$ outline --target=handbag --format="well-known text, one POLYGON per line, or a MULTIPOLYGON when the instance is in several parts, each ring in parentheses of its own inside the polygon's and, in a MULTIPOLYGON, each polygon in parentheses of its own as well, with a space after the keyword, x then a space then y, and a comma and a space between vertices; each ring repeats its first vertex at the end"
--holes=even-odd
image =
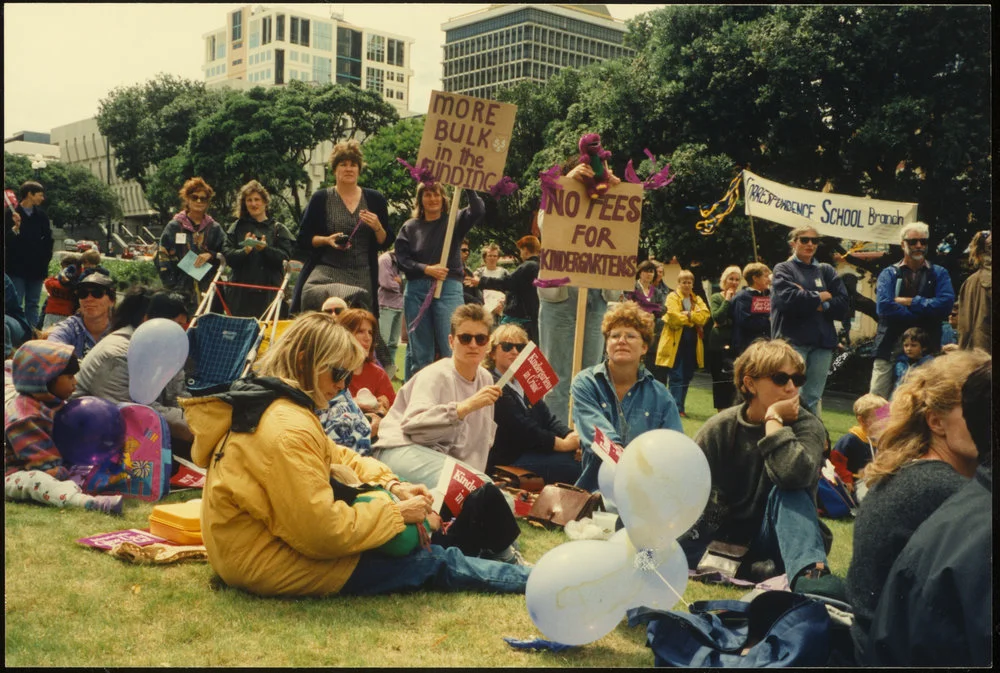
POLYGON ((697 573, 712 573, 717 572, 728 578, 735 578, 742 565, 749 550, 747 546, 717 541, 711 541, 697 567, 697 573))
POLYGON ((541 476, 529 470, 519 467, 504 465, 495 465, 492 471, 491 477, 498 486, 535 492, 541 491, 544 486, 544 481, 541 476))
POLYGON ((647 645, 653 650, 655 666, 707 667, 801 667, 826 665, 830 656, 830 619, 825 602, 808 596, 782 591, 767 591, 746 602, 731 600, 698 601, 689 606, 690 612, 641 610, 629 619, 630 626, 647 621, 647 645))
POLYGON ((565 526, 568 522, 589 517, 599 506, 601 502, 601 495, 570 485, 562 483, 548 484, 542 489, 527 517, 529 520, 537 522, 548 528, 565 526))

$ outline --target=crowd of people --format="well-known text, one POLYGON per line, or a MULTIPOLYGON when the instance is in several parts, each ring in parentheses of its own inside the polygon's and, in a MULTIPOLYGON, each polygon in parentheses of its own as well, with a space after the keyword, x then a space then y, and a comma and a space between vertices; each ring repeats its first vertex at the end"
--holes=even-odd
MULTIPOLYGON (((744 548, 740 576, 755 579, 786 573, 791 590, 845 600, 854 608, 853 654, 858 664, 983 664, 990 658, 991 340, 991 234, 982 231, 969 245, 973 272, 956 295, 948 271, 927 261, 929 227, 917 222, 900 228, 902 259, 881 271, 876 282, 877 329, 870 391, 853 404, 857 423, 831 447, 820 404, 842 324, 852 311, 848 288, 832 266, 815 259, 821 236, 810 226, 789 232, 790 257, 771 268, 760 262, 726 267, 707 298, 692 269, 682 269, 669 289, 660 261, 641 261, 631 292, 536 286, 541 242, 531 234, 516 241, 521 264, 505 270, 496 243, 482 248, 483 266, 469 269, 469 233, 485 219, 482 196, 423 181, 416 186, 412 216, 396 233, 390 229, 384 196, 360 185, 365 161, 358 143, 338 143, 330 159, 335 185, 312 195, 296 236, 267 213, 271 195, 254 179, 240 190, 232 224, 226 229, 207 214, 214 192, 202 178, 188 179, 179 192, 182 209, 165 228, 156 261, 164 289, 119 288, 97 259, 66 256, 57 275, 47 278, 52 249, 41 184, 25 182, 17 211, 7 213, 9 239, 22 244, 20 258, 5 267, 5 354, 9 365, 5 496, 120 514, 121 497, 85 495, 71 479, 52 439, 53 416, 70 398, 86 396, 129 402, 129 338, 144 321, 163 317, 186 327, 206 286, 182 267, 229 267, 236 286, 225 300, 233 315, 260 317, 272 301, 262 286, 278 285, 296 253, 306 258, 290 301, 291 324, 244 377, 205 397, 190 398, 181 370, 152 405, 168 421, 174 451, 206 469, 201 528, 211 564, 226 583, 262 595, 376 594, 415 589, 523 592, 531 569, 519 550, 512 499, 492 483, 495 467, 512 466, 596 492, 602 458, 594 446, 596 430, 623 447, 649 429, 683 431, 688 391, 696 370, 709 368, 714 410, 694 436, 710 465, 711 495, 701 519, 678 540, 693 570, 718 543, 744 548), (841 454, 860 504, 845 582, 827 564, 832 536, 816 512, 822 465, 832 452, 841 454), (532 403, 516 380, 499 384, 531 341, 540 346, 560 380, 543 401, 532 403), (463 513, 444 519, 432 509, 432 492, 451 463, 482 480, 463 513), (581 371, 571 371, 577 292, 587 292, 581 371), (464 197, 446 252, 450 200, 464 197), (394 365, 402 334, 407 347, 402 377, 394 365), (941 609, 940 619, 929 619, 924 601, 941 609), (489 303, 485 291, 502 292, 504 299, 489 303), (38 306, 42 286, 48 294, 46 309, 38 306)), ((584 180, 587 166, 566 166, 565 174, 584 180)))

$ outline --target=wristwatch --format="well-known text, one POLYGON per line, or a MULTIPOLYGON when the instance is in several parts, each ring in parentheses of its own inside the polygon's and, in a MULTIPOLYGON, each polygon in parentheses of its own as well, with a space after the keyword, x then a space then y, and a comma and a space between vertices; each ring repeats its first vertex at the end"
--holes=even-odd
POLYGON ((778 422, 781 426, 785 425, 783 419, 779 416, 775 414, 766 414, 763 420, 765 424, 769 421, 774 421, 778 422))

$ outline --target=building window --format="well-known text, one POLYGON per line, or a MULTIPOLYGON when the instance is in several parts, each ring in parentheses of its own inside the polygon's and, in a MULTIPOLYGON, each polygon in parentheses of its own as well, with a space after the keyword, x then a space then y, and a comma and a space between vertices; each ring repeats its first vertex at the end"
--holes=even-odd
POLYGON ((384 70, 370 67, 366 69, 366 88, 369 90, 375 91, 381 94, 383 93, 384 81, 384 70))
POLYGON ((250 28, 248 45, 251 49, 259 47, 260 43, 260 23, 257 19, 250 22, 250 28))
POLYGON ((301 55, 301 62, 305 64, 309 64, 310 62, 310 54, 305 52, 304 51, 301 55))
POLYGON ((299 61, 299 54, 298 52, 293 50, 289 50, 289 57, 290 61, 296 62, 299 61))
POLYGON ((261 44, 267 44, 271 42, 272 32, 272 17, 264 17, 261 24, 262 28, 261 33, 261 44))
POLYGON ((215 60, 216 46, 216 36, 211 36, 206 39, 206 53, 207 57, 206 60, 210 62, 215 60))
POLYGON ((404 98, 404 92, 402 91, 397 91, 396 94, 396 98, 399 100, 403 100, 404 98))
POLYGON ((404 56, 405 42, 393 39, 388 39, 388 64, 398 66, 404 66, 404 56))
POLYGON ((281 42, 285 40, 285 15, 279 13, 276 17, 276 23, 275 40, 281 42))
POLYGON ((332 59, 318 56, 312 59, 312 80, 321 84, 327 84, 332 82, 332 59))
POLYGON ((380 35, 369 35, 367 46, 367 58, 372 61, 383 62, 385 61, 385 38, 380 35))
POLYGON ((241 58, 239 59, 235 59, 232 61, 232 65, 235 66, 243 64, 241 63, 243 62, 241 58))
POLYGON ((290 22, 289 41, 293 44, 298 44, 307 48, 310 44, 309 38, 310 20, 292 16, 290 22))
POLYGON ((224 59, 226 54, 226 45, 224 40, 218 40, 216 44, 216 48, 215 59, 218 60, 224 59))
POLYGON ((237 10, 231 14, 231 40, 235 42, 242 39, 242 10, 237 10))
POLYGON ((333 52, 333 29, 332 24, 324 22, 318 22, 314 27, 314 42, 313 47, 317 49, 329 52, 333 52))

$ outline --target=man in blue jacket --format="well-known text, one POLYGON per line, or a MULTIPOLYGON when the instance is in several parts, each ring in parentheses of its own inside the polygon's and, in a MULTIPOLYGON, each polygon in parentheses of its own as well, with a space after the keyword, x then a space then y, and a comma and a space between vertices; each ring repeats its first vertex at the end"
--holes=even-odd
POLYGON ((926 223, 916 222, 903 227, 900 238, 904 256, 901 261, 884 269, 878 277, 876 292, 878 323, 875 339, 875 354, 869 392, 887 398, 891 394, 893 382, 893 361, 901 351, 901 335, 909 327, 921 327, 930 337, 930 352, 937 352, 940 348, 942 322, 947 319, 955 300, 955 295, 949 273, 943 267, 930 264, 925 257, 929 246, 929 227, 926 223))

